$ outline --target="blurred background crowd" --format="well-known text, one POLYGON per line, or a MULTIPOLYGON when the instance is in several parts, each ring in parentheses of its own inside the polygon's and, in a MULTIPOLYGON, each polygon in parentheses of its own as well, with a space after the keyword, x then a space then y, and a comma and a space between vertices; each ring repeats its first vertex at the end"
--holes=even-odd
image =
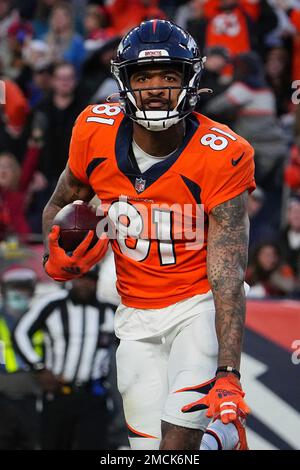
MULTIPOLYGON (((255 150, 257 188, 249 198, 250 233, 249 264, 246 281, 251 286, 250 295, 256 298, 300 298, 300 106, 300 0, 69 0, 0 0, 0 263, 2 306, 0 312, 0 342, 8 338, 20 316, 28 311, 29 301, 34 294, 38 297, 49 291, 57 296, 58 286, 49 284, 41 268, 42 241, 41 232, 41 216, 43 208, 66 164, 72 127, 77 116, 88 104, 105 102, 107 97, 118 91, 110 72, 110 63, 121 37, 142 20, 154 18, 171 19, 192 34, 206 59, 202 87, 212 89, 214 93, 202 93, 197 111, 228 125, 250 142, 255 150)), ((10 373, 39 363, 27 344, 33 333, 41 329, 52 348, 60 350, 62 338, 69 338, 72 323, 64 320, 67 307, 61 307, 62 336, 57 340, 50 332, 57 318, 47 320, 42 306, 40 323, 34 319, 32 329, 20 328, 18 339, 12 337, 9 346, 13 356, 10 373)), ((112 310, 119 300, 114 289, 113 262, 110 253, 97 278, 97 297, 112 310)), ((53 399, 53 392, 66 383, 56 380, 64 367, 50 360, 46 373, 42 363, 37 385, 53 399), (51 377, 48 373, 52 366, 56 368, 51 377)), ((118 396, 110 401, 105 398, 114 420, 113 430, 109 435, 112 448, 126 444, 126 437, 114 438, 124 424, 118 396)), ((63 423, 51 422, 49 416, 59 416, 65 404, 57 403, 57 412, 50 413, 44 402, 44 448, 57 448, 60 438, 52 435, 49 429, 58 429, 63 423)), ((92 290, 90 299, 72 297, 77 286, 65 286, 65 293, 75 305, 94 305, 96 293, 92 290)), ((78 392, 75 374, 61 395, 65 401, 78 392)), ((0 409, 13 392, 5 393, 2 376, 0 380, 0 409)), ((36 448, 40 446, 34 439, 25 445, 15 437, 12 446, 36 448)), ((72 448, 85 447, 79 436, 62 445, 72 448)), ((92 385, 92 394, 103 398, 104 394, 89 377, 88 383, 92 385)), ((21 397, 36 396, 36 390, 27 384, 21 397)), ((19 412, 33 413, 30 403, 19 407, 19 412)), ((112 334, 105 347, 114 350, 115 344, 112 334)), ((69 427, 82 418, 69 415, 69 427)), ((99 325, 99 338, 109 331, 99 325)), ((18 383, 12 383, 12 390, 20 390, 18 383)), ((102 420, 111 426, 103 411, 102 420)), ((108 386, 114 389, 113 378, 108 386)))

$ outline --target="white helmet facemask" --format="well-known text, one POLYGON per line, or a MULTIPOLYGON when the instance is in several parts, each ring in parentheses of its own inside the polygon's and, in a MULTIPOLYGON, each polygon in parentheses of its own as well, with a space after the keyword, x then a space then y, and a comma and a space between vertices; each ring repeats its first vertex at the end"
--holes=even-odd
MULTIPOLYGON (((140 125, 150 131, 161 131, 166 130, 184 118, 190 111, 185 113, 179 112, 180 105, 187 96, 187 90, 192 88, 194 85, 199 72, 197 67, 187 86, 183 87, 167 87, 169 91, 169 102, 171 95, 171 90, 176 88, 176 90, 180 89, 181 91, 178 97, 176 105, 174 109, 162 110, 152 110, 140 109, 137 104, 135 93, 136 92, 140 93, 141 101, 142 101, 141 93, 147 91, 146 89, 131 90, 125 87, 123 83, 118 76, 116 77, 120 87, 126 94, 127 99, 131 102, 135 110, 134 114, 131 118, 140 125)), ((190 107, 194 107, 196 104, 198 99, 196 93, 188 98, 190 107)), ((125 110, 126 103, 120 98, 120 105, 125 110)))
MULTIPOLYGON (((145 127, 146 130, 157 132, 165 130, 177 123, 187 115, 178 112, 178 108, 186 96, 187 92, 186 88, 180 88, 181 92, 177 99, 177 103, 174 109, 162 110, 145 110, 139 108, 136 101, 133 90, 129 90, 125 88, 122 82, 118 79, 120 87, 126 92, 127 97, 136 109, 134 121, 141 126, 145 127)), ((188 84, 189 88, 193 86, 198 73, 196 71, 188 84)), ((196 96, 188 98, 196 102, 189 104, 196 104, 197 100, 196 96)), ((169 100, 170 98, 172 87, 169 87, 169 100)), ((145 89, 140 89, 139 92, 147 91, 145 89)), ((122 105, 122 99, 121 101, 121 107, 122 105)))

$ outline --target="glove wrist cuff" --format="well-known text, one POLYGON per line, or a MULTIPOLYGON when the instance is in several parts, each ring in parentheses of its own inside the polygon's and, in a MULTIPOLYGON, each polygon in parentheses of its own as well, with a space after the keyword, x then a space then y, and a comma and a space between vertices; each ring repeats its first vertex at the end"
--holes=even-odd
POLYGON ((226 372, 231 373, 237 376, 240 381, 241 376, 240 372, 236 369, 231 366, 219 366, 216 371, 216 375, 220 372, 226 372))

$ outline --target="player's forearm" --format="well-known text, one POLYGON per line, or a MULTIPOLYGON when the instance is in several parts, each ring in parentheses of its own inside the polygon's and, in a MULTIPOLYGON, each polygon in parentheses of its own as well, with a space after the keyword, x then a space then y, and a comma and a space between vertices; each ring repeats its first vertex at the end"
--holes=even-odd
POLYGON ((248 242, 248 220, 246 216, 246 195, 244 194, 215 208, 210 217, 207 260, 208 272, 208 277, 213 293, 216 311, 216 331, 219 345, 218 360, 218 366, 228 365, 239 369, 242 348, 246 306, 244 289, 243 285, 245 272, 247 264, 248 242))
POLYGON ((222 287, 216 286, 213 288, 213 292, 216 311, 216 331, 219 345, 218 358, 218 366, 222 366, 229 365, 239 370, 242 348, 245 317, 245 298, 244 289, 238 279, 228 279, 219 281, 224 285, 222 287))
POLYGON ((50 231, 53 224, 53 220, 56 214, 60 211, 62 207, 60 207, 50 202, 52 200, 49 200, 49 201, 45 207, 43 213, 43 240, 45 252, 48 253, 48 235, 50 231))
POLYGON ((75 178, 68 166, 61 175, 56 187, 50 199, 44 209, 43 214, 43 236, 45 252, 48 252, 48 235, 51 229, 55 215, 66 205, 77 200, 82 200, 87 202, 91 200, 94 194, 90 187, 85 185, 75 178))
POLYGON ((67 190, 66 183, 65 170, 61 175, 54 191, 43 211, 42 221, 43 229, 43 237, 45 252, 48 252, 48 235, 50 231, 55 215, 67 204, 66 200, 67 190))

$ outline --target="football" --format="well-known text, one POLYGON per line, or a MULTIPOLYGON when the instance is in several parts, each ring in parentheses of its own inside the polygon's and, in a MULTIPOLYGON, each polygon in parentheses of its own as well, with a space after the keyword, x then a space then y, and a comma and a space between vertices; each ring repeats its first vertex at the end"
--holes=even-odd
POLYGON ((89 247, 90 249, 98 240, 96 229, 98 223, 102 218, 96 215, 96 210, 83 201, 79 200, 67 205, 57 213, 53 221, 53 225, 57 225, 60 226, 60 232, 59 245, 67 252, 71 252, 75 250, 78 245, 82 242, 90 230, 94 230, 95 232, 94 237, 89 247))

